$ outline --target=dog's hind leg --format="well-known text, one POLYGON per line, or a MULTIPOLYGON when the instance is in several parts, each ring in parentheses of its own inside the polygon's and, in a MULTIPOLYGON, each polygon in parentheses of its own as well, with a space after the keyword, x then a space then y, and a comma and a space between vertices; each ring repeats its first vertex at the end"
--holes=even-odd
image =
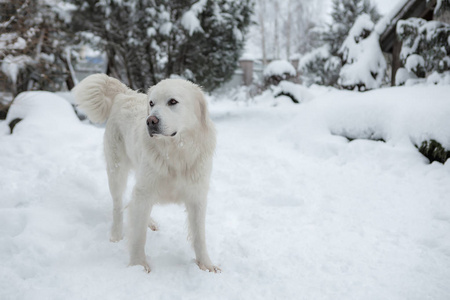
POLYGON ((105 153, 107 164, 107 170, 109 187, 113 202, 113 220, 111 229, 110 242, 117 242, 123 239, 123 195, 127 185, 127 181, 130 168, 130 165, 127 159, 126 154, 121 152, 118 148, 118 143, 109 143, 105 137, 105 153))

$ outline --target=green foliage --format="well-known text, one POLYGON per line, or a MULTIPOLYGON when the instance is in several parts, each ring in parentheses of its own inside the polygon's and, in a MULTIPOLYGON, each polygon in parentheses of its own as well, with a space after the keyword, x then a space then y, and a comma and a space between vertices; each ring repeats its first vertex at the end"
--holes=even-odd
POLYGON ((450 25, 439 21, 428 21, 418 18, 412 18, 399 21, 397 25, 397 34, 400 41, 402 41, 402 49, 400 55, 403 64, 406 64, 409 57, 414 55, 418 55, 422 57, 424 62, 424 70, 422 69, 418 70, 416 75, 419 77, 424 77, 426 73, 437 71, 441 73, 450 70, 450 42, 449 38, 450 34, 450 25))
POLYGON ((14 95, 26 90, 42 90, 55 91, 60 90, 65 83, 68 73, 65 57, 65 49, 72 37, 67 34, 67 24, 56 8, 44 1, 16 0, 4 5, 5 12, 0 20, 2 24, 0 28, 0 36, 8 40, 5 47, 0 50, 0 59, 3 63, 6 70, 18 69, 17 76, 12 76, 6 72, 11 84, 11 90, 14 95))
POLYGON ((429 159, 430 163, 434 161, 445 163, 448 158, 450 158, 450 151, 449 151, 443 147, 440 143, 433 139, 429 140, 431 141, 423 141, 420 147, 416 146, 418 148, 419 152, 429 159))
POLYGON ((253 7, 252 1, 214 0, 200 1, 138 0, 109 1, 97 0, 72 0, 78 8, 73 17, 73 32, 82 31, 92 33, 85 35, 89 41, 95 37, 97 47, 105 51, 108 57, 108 73, 127 83, 134 89, 145 89, 163 79, 175 75, 189 79, 201 85, 207 90, 212 90, 231 78, 244 46, 244 38, 249 25, 253 7), (189 29, 185 22, 186 12, 197 21, 199 26, 189 29))
POLYGON ((375 28, 375 25, 368 14, 361 14, 355 22, 343 44, 339 52, 342 56, 343 65, 340 72, 340 77, 338 81, 339 85, 346 89, 364 91, 380 87, 386 72, 386 62, 379 44, 379 37, 377 33, 372 34, 375 28))
POLYGON ((323 33, 323 40, 328 43, 331 47, 330 53, 335 56, 337 56, 340 49, 351 28, 352 28, 356 20, 361 14, 365 13, 369 15, 375 24, 381 17, 375 6, 371 5, 370 0, 332 0, 332 11, 331 15, 333 20, 328 30, 323 33))
POLYGON ((301 76, 305 84, 309 86, 310 85, 315 84, 328 86, 332 86, 336 85, 339 77, 339 73, 342 65, 341 59, 337 56, 332 56, 329 52, 329 47, 323 46, 322 47, 314 50, 305 56, 301 61, 300 68, 301 72, 301 76))
MULTIPOLYGON (((373 22, 380 20, 380 15, 377 10, 376 6, 372 5, 369 0, 332 0, 332 22, 324 28, 315 29, 322 47, 327 46, 328 55, 321 54, 312 59, 309 57, 307 62, 301 63, 302 78, 309 84, 315 83, 319 84, 339 87, 338 82, 340 70, 342 66, 342 60, 339 51, 350 30, 359 16, 364 13, 369 14, 373 22)), ((314 54, 315 49, 309 54, 314 54)))

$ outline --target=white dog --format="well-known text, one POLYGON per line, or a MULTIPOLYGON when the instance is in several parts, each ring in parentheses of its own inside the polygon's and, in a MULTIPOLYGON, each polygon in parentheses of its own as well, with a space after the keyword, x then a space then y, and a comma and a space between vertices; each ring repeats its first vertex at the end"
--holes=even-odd
POLYGON ((179 79, 170 79, 164 80, 149 89, 147 95, 131 90, 118 80, 103 74, 96 74, 88 77, 78 84, 74 90, 76 101, 91 121, 101 123, 107 120, 104 138, 104 147, 110 191, 113 199, 113 221, 111 233, 111 241, 116 242, 123 238, 123 215, 122 200, 130 168, 136 171, 136 183, 133 189, 132 198, 128 206, 129 214, 128 234, 130 257, 130 265, 142 265, 148 273, 151 269, 146 259, 145 248, 147 226, 156 231, 156 226, 150 217, 152 206, 158 203, 184 203, 188 214, 189 231, 196 257, 196 261, 200 269, 215 272, 220 272, 219 268, 213 265, 207 252, 205 238, 205 218, 210 177, 212 166, 212 158, 216 143, 215 130, 209 115, 203 93, 199 87, 191 82, 179 79))

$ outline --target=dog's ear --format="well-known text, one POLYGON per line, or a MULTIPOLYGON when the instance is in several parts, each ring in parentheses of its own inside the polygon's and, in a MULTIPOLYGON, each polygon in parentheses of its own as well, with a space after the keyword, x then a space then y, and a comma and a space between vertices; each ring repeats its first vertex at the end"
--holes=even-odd
POLYGON ((154 85, 150 87, 147 91, 147 95, 149 96, 156 85, 154 85))

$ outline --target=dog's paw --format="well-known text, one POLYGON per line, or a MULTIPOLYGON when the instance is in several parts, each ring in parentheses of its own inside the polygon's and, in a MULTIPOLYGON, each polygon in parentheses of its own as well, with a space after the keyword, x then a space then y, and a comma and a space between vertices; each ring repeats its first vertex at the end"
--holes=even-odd
POLYGON ((153 231, 158 231, 159 229, 159 227, 157 223, 150 217, 148 227, 153 231))
POLYGON ((211 264, 205 264, 198 261, 196 261, 197 264, 201 270, 206 271, 212 272, 215 273, 220 273, 223 271, 220 268, 211 264))
POLYGON ((150 273, 151 271, 151 269, 149 265, 146 261, 142 262, 131 262, 130 261, 129 266, 133 266, 140 265, 144 267, 144 271, 147 273, 150 273))
POLYGON ((118 233, 111 233, 110 240, 110 242, 116 243, 122 240, 123 239, 123 235, 118 233))

